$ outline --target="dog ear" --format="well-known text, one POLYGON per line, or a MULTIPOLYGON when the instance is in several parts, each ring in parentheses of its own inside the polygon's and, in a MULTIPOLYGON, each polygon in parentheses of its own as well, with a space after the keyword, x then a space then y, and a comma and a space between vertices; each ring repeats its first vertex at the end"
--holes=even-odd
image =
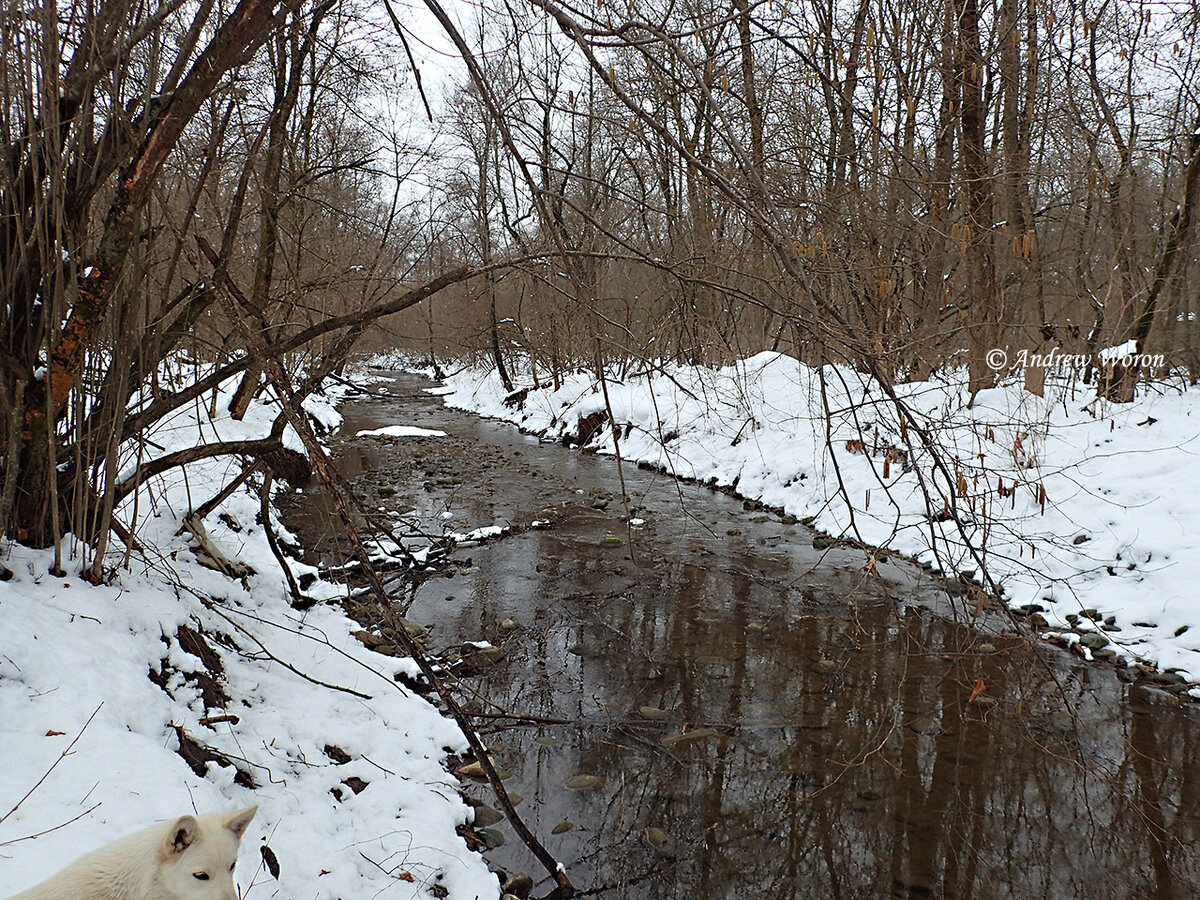
POLYGON ((257 805, 227 815, 223 822, 224 827, 231 831, 240 839, 244 833, 250 822, 255 816, 257 809, 257 805))
POLYGON ((195 817, 191 815, 185 815, 176 820, 169 829, 163 848, 164 859, 173 855, 181 854, 199 838, 199 825, 195 817))

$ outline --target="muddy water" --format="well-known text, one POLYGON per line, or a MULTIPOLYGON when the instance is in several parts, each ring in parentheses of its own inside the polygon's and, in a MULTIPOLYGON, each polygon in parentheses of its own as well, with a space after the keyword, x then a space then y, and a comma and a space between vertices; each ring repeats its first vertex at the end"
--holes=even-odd
MULTIPOLYGON (((1122 683, 1111 669, 1088 665, 995 623, 970 628, 941 603, 921 571, 895 558, 879 565, 881 580, 864 576, 861 552, 813 549, 812 534, 728 496, 627 467, 626 487, 637 526, 628 525, 615 463, 542 444, 512 428, 443 409, 417 379, 399 378, 381 396, 351 404, 336 448, 368 508, 433 532, 507 523, 520 530, 500 540, 458 550, 448 572, 407 586, 408 618, 430 627, 434 647, 484 639, 505 648, 506 658, 463 683, 463 699, 473 709, 526 819, 580 887, 610 898, 1122 897, 1177 898, 1200 896, 1200 721, 1197 710, 1156 689, 1122 683), (355 439, 356 430, 401 423, 445 430, 446 438, 355 439)), ((509 871, 541 872, 504 820, 492 826, 490 860, 509 871)), ((300 498, 291 522, 326 554, 337 554, 332 538, 322 539, 320 497, 300 498)), ((467 785, 467 793, 490 803, 487 786, 467 785)))

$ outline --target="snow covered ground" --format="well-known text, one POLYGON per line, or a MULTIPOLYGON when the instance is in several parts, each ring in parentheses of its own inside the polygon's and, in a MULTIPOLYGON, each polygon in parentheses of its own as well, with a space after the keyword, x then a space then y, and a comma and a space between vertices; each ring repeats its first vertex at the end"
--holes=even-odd
MULTIPOLYGON (((67 577, 50 575, 51 553, 0 545, 0 562, 14 574, 0 589, 0 897, 31 887, 82 853, 158 819, 260 805, 244 841, 236 877, 249 898, 495 898, 498 880, 454 831, 471 816, 442 764, 447 754, 467 749, 465 740, 452 722, 395 681, 397 673, 415 674, 414 663, 368 651, 352 634, 358 627, 336 604, 318 603, 303 613, 290 607, 283 577, 257 521, 259 500, 248 492, 237 492, 206 520, 208 536, 227 556, 252 567, 255 573, 237 581, 201 565, 180 525, 188 510, 210 498, 238 470, 239 462, 220 459, 190 466, 144 486, 139 497, 138 537, 149 550, 135 554, 108 585, 93 587, 78 577, 79 562, 66 561, 67 577), (217 750, 236 766, 209 763, 203 778, 178 753, 180 741, 217 750), (277 880, 265 866, 261 846, 269 847, 280 865, 277 880)), ((152 435, 163 453, 203 441, 267 435, 275 410, 258 404, 240 424, 223 415, 210 418, 201 404, 179 413, 152 435)), ((315 579, 315 571, 295 563, 309 598, 333 599, 346 589, 315 579)), ((332 426, 339 418, 328 404, 310 403, 310 411, 332 426)), ((117 545, 111 561, 119 565, 123 548, 117 545)), ((226 409, 227 394, 213 408, 226 409)))
MULTIPOLYGON (((908 554, 935 569, 977 579, 979 566, 963 539, 964 532, 983 552, 986 565, 1012 607, 1043 617, 1045 634, 1076 645, 1081 654, 1156 665, 1167 682, 1200 679, 1200 493, 1193 478, 1200 454, 1200 394, 1165 385, 1142 385, 1135 403, 1110 405, 1083 384, 1055 380, 1045 399, 1032 396, 1015 383, 981 393, 970 406, 964 373, 949 373, 932 381, 899 385, 897 391, 943 454, 947 469, 942 474, 877 384, 848 368, 814 370, 780 354, 763 353, 723 369, 669 366, 606 381, 622 457, 735 491, 783 510, 821 531, 908 554), (942 497, 956 497, 957 524, 942 497), (933 497, 934 516, 927 513, 926 493, 933 497)), ((515 423, 524 429, 558 439, 577 439, 607 409, 603 391, 591 372, 566 376, 557 391, 545 386, 509 399, 497 376, 484 368, 465 368, 432 390, 451 406, 515 423)), ((604 454, 615 453, 614 430, 605 422, 587 442, 604 454)), ((400 357, 375 359, 374 365, 400 367, 400 357)))

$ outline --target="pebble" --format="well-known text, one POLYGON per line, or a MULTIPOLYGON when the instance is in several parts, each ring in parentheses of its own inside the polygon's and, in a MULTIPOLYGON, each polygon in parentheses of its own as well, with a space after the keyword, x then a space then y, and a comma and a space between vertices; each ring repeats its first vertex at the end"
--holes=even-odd
POLYGON ((519 898, 528 898, 534 887, 534 882, 532 877, 526 872, 519 872, 512 874, 505 884, 503 889, 506 896, 513 896, 519 898))
POLYGON ((676 856, 675 843, 672 837, 664 831, 656 827, 648 827, 642 832, 641 839, 644 844, 664 856, 671 857, 676 856))
POLYGON ((482 648, 478 648, 473 655, 478 657, 490 664, 494 664, 500 662, 506 657, 506 653, 502 648, 495 646, 489 646, 482 648))
POLYGON ((486 780, 486 774, 482 766, 477 760, 463 765, 456 769, 456 773, 464 777, 486 780))
POLYGON ((601 783, 601 779, 595 775, 585 774, 580 774, 572 777, 567 780, 563 786, 570 790, 581 791, 589 791, 599 787, 601 783))
POLYGON ((503 814, 498 810, 489 806, 483 805, 475 808, 474 823, 475 827, 484 827, 496 824, 505 818, 503 814))
POLYGON ((1184 677, 1174 672, 1165 671, 1158 672, 1151 676, 1151 681, 1157 684, 1164 685, 1170 685, 1183 684, 1186 680, 1184 677))
POLYGON ((478 830, 478 835, 489 849, 494 849, 503 845, 507 842, 504 834, 498 830, 493 828, 483 828, 478 830))

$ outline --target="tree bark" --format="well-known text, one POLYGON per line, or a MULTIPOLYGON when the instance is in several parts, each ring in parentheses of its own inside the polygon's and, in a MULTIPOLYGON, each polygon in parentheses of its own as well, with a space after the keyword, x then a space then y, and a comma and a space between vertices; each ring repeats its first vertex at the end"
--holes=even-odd
POLYGON ((987 366, 987 353, 998 341, 995 267, 992 252, 992 239, 994 223, 993 182, 990 162, 985 143, 986 113, 983 92, 984 61, 981 48, 979 0, 954 0, 957 21, 959 94, 961 106, 962 164, 968 206, 964 240, 971 283, 965 293, 965 306, 969 372, 969 389, 972 395, 995 384, 997 374, 987 366))

